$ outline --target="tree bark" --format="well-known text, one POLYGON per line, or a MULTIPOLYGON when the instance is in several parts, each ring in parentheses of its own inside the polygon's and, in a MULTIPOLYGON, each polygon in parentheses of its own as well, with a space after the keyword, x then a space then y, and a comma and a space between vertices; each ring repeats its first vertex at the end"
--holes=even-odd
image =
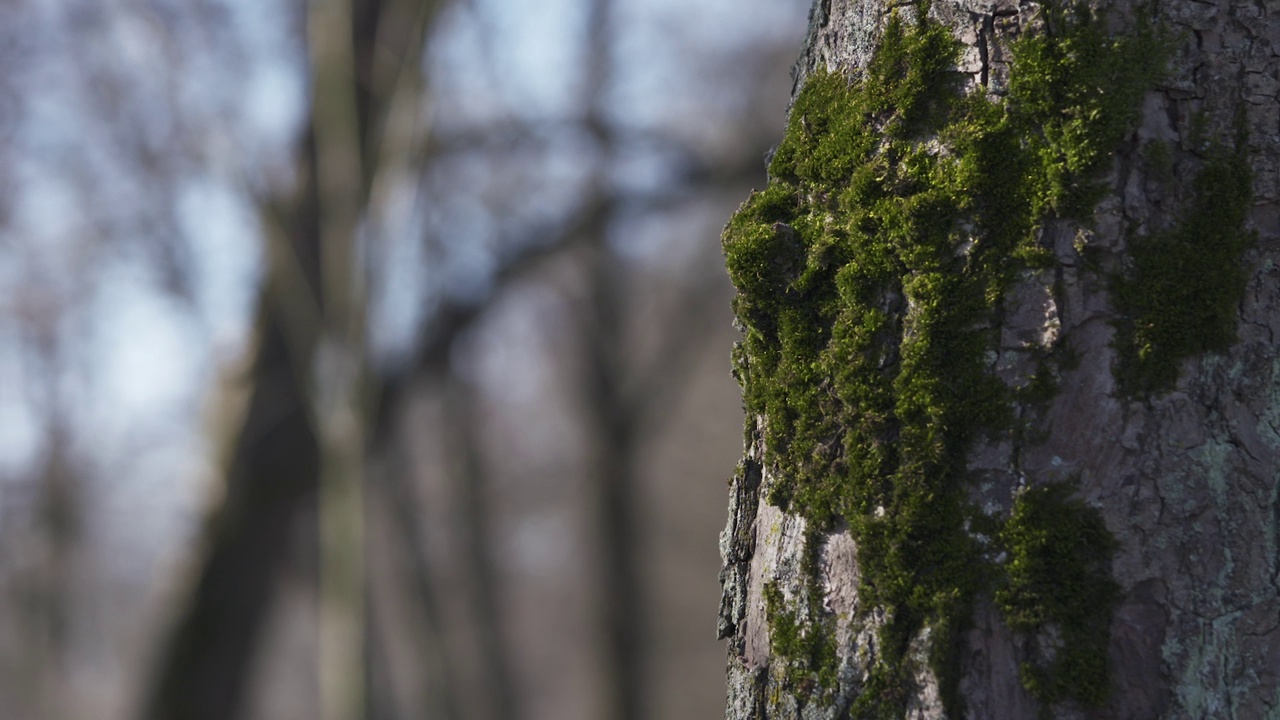
POLYGON ((724 245, 745 338, 734 355, 748 410, 744 457, 730 485, 729 521, 721 538, 723 592, 718 632, 729 640, 727 718, 960 717, 1180 718, 1280 717, 1280 251, 1277 198, 1280 160, 1280 5, 1250 2, 1169 0, 1148 7, 1124 0, 1083 13, 1025 0, 941 0, 915 5, 863 0, 816 0, 795 80, 788 132, 771 164, 769 190, 754 195, 725 230, 724 245), (945 28, 956 43, 940 81, 924 99, 904 94, 930 26, 945 28), (1000 266, 968 315, 947 306, 927 317, 925 283, 970 283, 990 262, 1000 266), (1011 226, 1006 218, 1023 212, 1030 241, 1010 240, 1008 256, 984 255, 1011 226), (1160 59, 1124 108, 1117 104, 1146 56, 1160 59), (1091 137, 1097 158, 1076 162, 1068 125, 1091 137), (843 344, 862 330, 850 308, 876 320, 853 353, 843 344), (828 144, 839 132, 867 145, 861 155, 828 144), (917 222, 926 199, 942 209, 927 230, 917 222), (867 391, 859 395, 845 376, 865 370, 867 391), (988 193, 1003 173, 1027 181, 988 193), (824 106, 808 88, 823 83, 834 102, 824 106), (951 343, 931 356, 926 331, 951 343), (1051 90, 1038 87, 1040 70, 1055 76, 1051 90), (933 372, 913 376, 918 354, 933 372), (983 154, 1000 137, 1010 151, 983 154))

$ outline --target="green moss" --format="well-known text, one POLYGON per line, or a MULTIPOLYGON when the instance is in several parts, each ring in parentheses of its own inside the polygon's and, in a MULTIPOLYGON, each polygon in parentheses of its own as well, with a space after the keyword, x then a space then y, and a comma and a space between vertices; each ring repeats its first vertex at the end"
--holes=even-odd
POLYGON ((837 652, 834 638, 836 622, 824 611, 822 589, 817 581, 816 562, 820 539, 817 533, 809 532, 806 537, 806 573, 809 580, 804 589, 804 612, 800 613, 788 607, 776 583, 768 582, 764 588, 766 613, 770 626, 770 644, 772 653, 786 662, 785 673, 789 684, 807 696, 829 701, 837 688, 837 652))
POLYGON ((1040 129, 1031 135, 1033 148, 1040 156, 1043 172, 1036 186, 1037 209, 1047 208, 1069 216, 1086 218, 1106 190, 1093 178, 1129 133, 1140 112, 1142 97, 1163 73, 1170 50, 1169 40, 1147 18, 1139 17, 1132 32, 1113 37, 1106 35, 1102 24, 1079 11, 1049 11, 1045 33, 1028 35, 1015 43, 1013 50, 1019 66, 1010 79, 1010 103, 1038 121, 1028 127, 1040 129))
MULTIPOLYGON (((1008 431, 1014 395, 992 373, 988 358, 998 341, 997 319, 1005 289, 1020 270, 1052 259, 1036 239, 1043 220, 1057 213, 1088 211, 1098 194, 1094 178, 1137 119, 1141 96, 1160 72, 1160 41, 1149 30, 1108 38, 1090 15, 1052 15, 1046 33, 1015 44, 1009 94, 1001 100, 980 92, 964 95, 954 68, 959 47, 945 27, 928 19, 926 9, 913 24, 891 16, 873 60, 860 79, 819 72, 808 79, 791 110, 786 134, 771 163, 769 187, 752 195, 729 223, 722 238, 726 264, 738 292, 734 306, 745 333, 735 360, 749 416, 763 415, 770 502, 807 519, 813 532, 825 532, 846 521, 859 547, 862 602, 886 611, 876 664, 851 713, 856 717, 901 717, 913 673, 906 660, 910 643, 926 625, 933 639, 929 655, 950 715, 959 716, 957 648, 969 620, 973 596, 989 582, 979 548, 966 530, 965 454, 980 433, 1008 431)), ((793 684, 804 674, 834 679, 835 655, 812 640, 823 632, 821 586, 814 579, 805 594, 810 611, 797 618, 774 587, 769 604, 776 652, 787 661, 793 684)), ((1048 370, 1029 393, 1049 392, 1053 373, 1048 370)))
POLYGON ((1040 654, 1050 659, 1024 663, 1021 669, 1022 682, 1033 694, 1047 704, 1069 699, 1092 706, 1105 700, 1110 688, 1107 654, 1110 618, 1120 590, 1110 575, 1110 562, 1117 545, 1097 512, 1071 497, 1070 485, 1050 485, 1026 490, 1017 497, 1013 510, 999 537, 1008 552, 1005 583, 996 591, 996 600, 1010 628, 1032 635, 1040 645, 1040 654))
POLYGON ((1240 259, 1253 238, 1243 227, 1252 198, 1252 178, 1242 137, 1234 150, 1215 149, 1193 182, 1191 203, 1187 214, 1172 231, 1130 238, 1132 269, 1113 283, 1113 295, 1119 314, 1116 343, 1120 357, 1115 371, 1123 393, 1134 395, 1167 391, 1174 386, 1181 361, 1196 354, 1226 350, 1236 338, 1237 310, 1245 289, 1246 276, 1240 259))

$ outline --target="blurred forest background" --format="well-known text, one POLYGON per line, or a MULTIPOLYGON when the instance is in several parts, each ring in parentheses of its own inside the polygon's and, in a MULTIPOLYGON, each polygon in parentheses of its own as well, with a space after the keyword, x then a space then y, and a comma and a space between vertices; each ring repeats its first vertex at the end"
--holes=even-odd
POLYGON ((313 0, 9 0, 0 12, 0 718, 28 719, 701 718, 722 715, 724 648, 714 638, 726 482, 741 449, 741 409, 729 368, 731 290, 722 268, 717 235, 730 213, 764 178, 764 154, 780 135, 809 0, 313 0))

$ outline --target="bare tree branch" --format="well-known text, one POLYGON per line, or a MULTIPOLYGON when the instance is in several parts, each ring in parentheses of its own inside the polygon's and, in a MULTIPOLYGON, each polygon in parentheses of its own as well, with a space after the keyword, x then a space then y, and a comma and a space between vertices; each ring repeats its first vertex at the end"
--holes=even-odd
POLYGON ((493 528, 492 511, 487 498, 489 483, 477 437, 479 431, 475 410, 477 399, 460 379, 451 376, 444 391, 446 416, 450 445, 456 455, 454 473, 462 501, 465 564, 471 569, 483 675, 493 701, 495 717, 516 720, 524 715, 518 700, 508 652, 503 638, 501 613, 498 602, 496 558, 492 544, 493 528))
POLYGON ((429 657, 427 688, 435 713, 429 715, 445 720, 457 720, 462 717, 454 691, 459 683, 444 629, 437 589, 424 548, 420 528, 419 501, 410 487, 405 459, 396 443, 387 443, 383 463, 386 471, 374 474, 382 479, 381 486, 387 497, 392 521, 399 541, 408 555, 411 583, 416 601, 420 608, 426 636, 422 644, 429 657))

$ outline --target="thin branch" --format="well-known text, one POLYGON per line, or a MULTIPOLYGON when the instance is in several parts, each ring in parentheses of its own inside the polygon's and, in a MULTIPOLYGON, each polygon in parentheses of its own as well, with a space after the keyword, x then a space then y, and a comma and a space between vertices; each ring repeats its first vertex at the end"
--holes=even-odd
POLYGON ((540 229, 527 234, 524 240, 507 244, 514 249, 503 259, 490 281, 492 290, 479 301, 446 299, 431 317, 429 326, 410 359, 397 367, 377 374, 371 380, 376 386, 370 395, 372 405, 368 415, 373 418, 370 447, 374 453, 385 445, 401 405, 410 396, 410 389, 419 380, 442 377, 454 341, 480 318, 507 289, 539 268, 547 261, 581 242, 585 232, 601 209, 599 199, 593 199, 582 206, 558 229, 540 229))
POLYGON ((453 654, 448 647, 437 593, 419 529, 418 500, 409 485, 405 459, 398 448, 398 444, 389 443, 386 455, 386 471, 376 475, 382 478, 381 486, 387 494, 391 518, 400 543, 408 555, 411 581, 416 599, 420 606, 427 636, 422 645, 430 653, 439 672, 439 678, 428 677, 428 689, 442 720, 456 720, 461 717, 454 692, 459 685, 452 660, 453 654))
POLYGON ((465 564, 472 570, 474 583, 474 601, 483 675, 493 700, 496 717, 517 720, 521 715, 509 658, 501 632, 502 624, 498 600, 496 559, 492 545, 492 510, 487 501, 489 478, 481 456, 477 435, 479 431, 475 415, 476 398, 463 381, 451 375, 444 392, 450 444, 456 455, 454 473, 462 500, 465 564))

